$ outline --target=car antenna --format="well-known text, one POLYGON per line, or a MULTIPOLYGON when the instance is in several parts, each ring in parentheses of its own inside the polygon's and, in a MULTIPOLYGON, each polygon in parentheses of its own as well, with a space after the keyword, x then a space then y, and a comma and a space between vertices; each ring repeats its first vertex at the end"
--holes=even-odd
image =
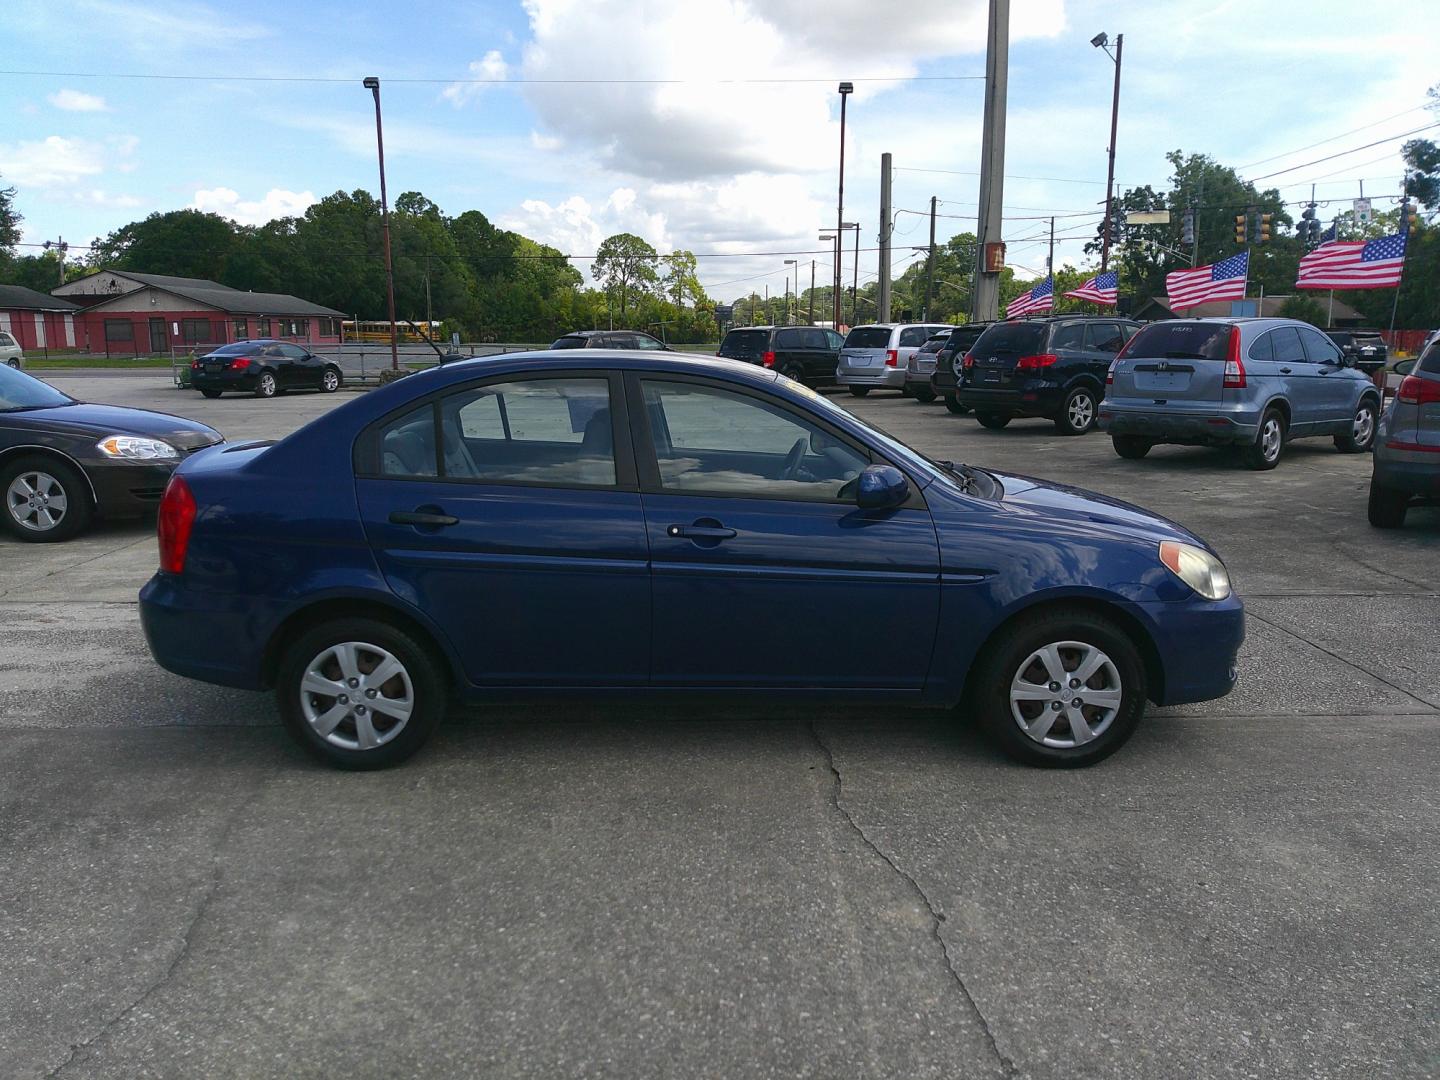
POLYGON ((448 361, 464 359, 464 354, 459 353, 452 348, 449 353, 442 353, 440 349, 424 330, 411 320, 405 319, 406 324, 414 331, 421 336, 422 340, 434 350, 439 359, 439 363, 442 367, 448 361))

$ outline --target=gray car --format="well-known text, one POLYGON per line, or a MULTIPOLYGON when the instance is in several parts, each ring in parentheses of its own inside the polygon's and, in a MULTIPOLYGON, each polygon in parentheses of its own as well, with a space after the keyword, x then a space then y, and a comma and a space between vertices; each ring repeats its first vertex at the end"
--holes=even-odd
POLYGON ((944 324, 892 324, 859 325, 851 329, 840 352, 836 370, 836 381, 858 397, 865 396, 871 389, 884 388, 904 391, 908 358, 934 334, 954 328, 944 324))
POLYGON ((1395 397, 1380 418, 1374 456, 1368 510, 1370 523, 1379 528, 1396 528, 1403 525, 1407 509, 1416 499, 1433 500, 1440 496, 1440 340, 1430 345, 1401 383, 1395 397))
POLYGON ((1312 436, 1331 436, 1341 452, 1366 452, 1373 445, 1381 401, 1379 391, 1366 375, 1355 369, 1332 340, 1310 324, 1288 319, 1209 318, 1162 321, 1144 326, 1110 365, 1099 425, 1110 432, 1116 453, 1125 458, 1142 459, 1155 444, 1226 445, 1240 448, 1245 465, 1258 470, 1275 468, 1287 440, 1312 436))

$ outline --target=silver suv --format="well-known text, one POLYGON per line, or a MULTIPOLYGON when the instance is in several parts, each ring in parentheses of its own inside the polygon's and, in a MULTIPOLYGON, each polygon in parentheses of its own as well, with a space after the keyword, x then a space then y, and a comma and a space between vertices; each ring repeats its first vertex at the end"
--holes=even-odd
POLYGON ((885 388, 903 391, 909 358, 934 334, 954 328, 946 324, 870 324, 851 328, 840 351, 836 372, 836 381, 849 389, 852 396, 863 397, 873 388, 885 388))
POLYGON ((1288 439, 1332 435, 1337 450, 1354 453, 1371 449, 1382 399, 1373 383, 1346 359, 1337 344, 1312 325, 1289 319, 1212 318, 1171 320, 1145 325, 1110 365, 1099 425, 1110 432, 1116 453, 1125 458, 1142 459, 1155 444, 1226 445, 1240 447, 1245 465, 1258 471, 1274 468, 1288 439))
POLYGON ((1374 457, 1368 511, 1370 523, 1379 528, 1397 528, 1403 525, 1408 507, 1417 498, 1433 501, 1440 493, 1440 340, 1435 340, 1425 351, 1409 374, 1404 377, 1392 402, 1380 419, 1374 457))

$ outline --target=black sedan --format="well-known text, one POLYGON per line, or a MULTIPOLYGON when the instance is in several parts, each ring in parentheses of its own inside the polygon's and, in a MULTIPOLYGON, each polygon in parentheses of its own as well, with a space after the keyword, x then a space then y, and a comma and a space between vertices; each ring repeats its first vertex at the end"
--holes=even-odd
POLYGON ((217 398, 225 391, 245 392, 267 398, 291 389, 312 389, 332 393, 341 387, 343 379, 340 367, 331 359, 314 354, 297 344, 266 339, 256 339, 225 345, 191 362, 191 386, 208 398, 217 398))
POLYGON ((22 372, 0 365, 0 495, 4 500, 0 528, 22 541, 49 542, 69 539, 84 530, 96 514, 119 517, 139 515, 157 506, 174 467, 190 453, 223 441, 219 432, 191 420, 154 412, 81 402, 22 372))

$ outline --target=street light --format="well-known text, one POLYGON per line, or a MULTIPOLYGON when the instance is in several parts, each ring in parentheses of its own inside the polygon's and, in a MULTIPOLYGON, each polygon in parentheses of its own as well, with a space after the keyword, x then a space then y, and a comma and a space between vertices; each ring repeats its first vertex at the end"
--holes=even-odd
POLYGON ((373 93, 375 107, 381 195, 383 247, 386 276, 387 302, 390 327, 390 341, 392 361, 392 370, 398 370, 398 351, 390 229, 383 150, 383 131, 382 127, 379 78, 373 76, 364 78, 362 85, 373 93))
MULTIPOLYGON (((827 241, 832 243, 832 256, 838 249, 838 232, 828 232, 819 234, 818 239, 823 242, 827 241)), ((838 279, 839 272, 838 267, 838 259, 836 259, 833 270, 834 279, 838 279)), ((832 322, 832 329, 838 330, 839 325, 838 320, 832 322)), ((832 294, 832 303, 834 298, 832 294)))
POLYGON ((856 304, 856 295, 858 284, 858 248, 860 236, 860 227, 859 223, 842 222, 842 229, 853 229, 855 233, 855 240, 852 285, 851 295, 852 307, 851 315, 853 322, 858 319, 856 304))
MULTIPOLYGON (((795 286, 796 304, 798 309, 798 262, 794 259, 786 259, 784 262, 786 266, 793 266, 797 267, 795 273, 796 277, 795 282, 795 286)), ((787 324, 791 321, 791 315, 788 297, 789 285, 789 277, 790 271, 786 270, 787 297, 786 314, 787 324)))
POLYGON ((841 318, 841 303, 840 299, 841 281, 841 238, 844 228, 843 211, 845 133, 847 97, 853 92, 853 84, 847 81, 839 84, 838 89, 841 99, 839 178, 837 209, 837 219, 834 278, 833 327, 838 330, 841 318))
POLYGON ((1108 34, 1101 32, 1091 39, 1092 46, 1104 49, 1115 65, 1111 126, 1107 170, 1105 230, 1102 236, 1101 273, 1105 272, 1108 265, 1111 225, 1113 218, 1113 187, 1122 55, 1123 51, 1123 34, 1117 34, 1115 41, 1115 51, 1110 54, 1108 34))

